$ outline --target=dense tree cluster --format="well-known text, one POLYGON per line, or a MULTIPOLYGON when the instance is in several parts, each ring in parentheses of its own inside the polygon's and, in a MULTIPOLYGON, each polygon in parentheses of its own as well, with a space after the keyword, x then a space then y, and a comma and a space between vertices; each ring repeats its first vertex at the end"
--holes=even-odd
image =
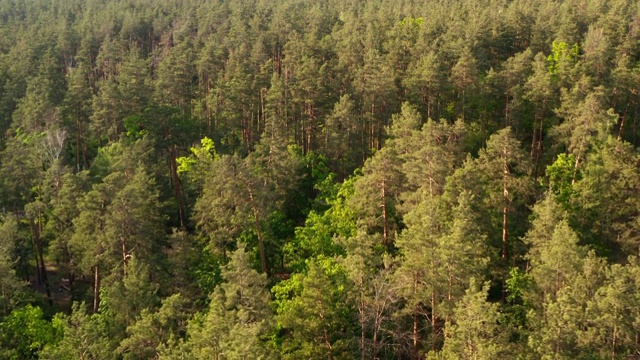
POLYGON ((141 0, 0 0, 0 359, 626 359, 640 351, 640 2, 628 0, 403 0, 161 1, 141 0))

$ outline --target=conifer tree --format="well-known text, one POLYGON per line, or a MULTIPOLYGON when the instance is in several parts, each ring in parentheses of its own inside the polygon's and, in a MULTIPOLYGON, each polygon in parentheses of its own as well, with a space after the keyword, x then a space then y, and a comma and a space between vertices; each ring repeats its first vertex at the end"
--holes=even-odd
POLYGON ((135 323, 127 327, 127 338, 121 341, 117 351, 122 355, 124 359, 158 359, 162 351, 166 348, 166 344, 172 340, 183 335, 186 330, 187 317, 186 306, 186 300, 178 294, 175 294, 162 300, 162 306, 156 311, 149 309, 143 309, 140 313, 135 323))
POLYGON ((87 315, 87 307, 85 304, 74 303, 71 314, 69 315, 59 314, 54 318, 53 322, 55 329, 61 333, 62 338, 60 341, 46 345, 42 351, 38 354, 40 359, 53 360, 59 359, 68 360, 81 358, 90 359, 102 359, 109 360, 118 358, 115 350, 117 343, 110 336, 108 323, 102 314, 87 315))
POLYGON ((281 346, 282 359, 296 359, 304 357, 335 359, 351 358, 355 347, 350 340, 354 338, 350 332, 350 325, 351 313, 346 300, 346 275, 343 269, 330 259, 321 258, 308 260, 308 272, 304 274, 298 274, 280 285, 274 290, 278 309, 277 321, 287 332, 281 346))
POLYGON ((363 168, 363 176, 355 182, 355 195, 349 200, 356 210, 362 224, 368 228, 370 232, 377 232, 382 233, 382 240, 384 247, 392 247, 399 220, 396 209, 404 181, 404 177, 401 171, 401 161, 394 148, 385 146, 366 162, 363 168))
POLYGON ((257 359, 270 359, 270 349, 266 346, 265 337, 273 324, 273 314, 269 305, 270 295, 267 289, 266 274, 260 274, 250 267, 250 257, 242 246, 230 255, 230 261, 222 270, 223 283, 218 286, 211 295, 211 300, 206 314, 198 321, 193 321, 188 328, 188 341, 176 351, 195 359, 245 359, 250 357, 257 359))
POLYGON ((474 278, 471 278, 469 288, 454 310, 454 320, 446 325, 444 346, 441 353, 430 353, 427 359, 472 359, 485 360, 498 358, 506 349, 506 343, 498 325, 498 304, 487 302, 488 287, 486 284, 480 289, 474 278))
POLYGON ((18 228, 18 222, 12 217, 3 217, 0 226, 0 319, 11 312, 22 301, 27 300, 26 286, 16 275, 15 267, 18 260, 15 255, 16 243, 19 239, 18 228))

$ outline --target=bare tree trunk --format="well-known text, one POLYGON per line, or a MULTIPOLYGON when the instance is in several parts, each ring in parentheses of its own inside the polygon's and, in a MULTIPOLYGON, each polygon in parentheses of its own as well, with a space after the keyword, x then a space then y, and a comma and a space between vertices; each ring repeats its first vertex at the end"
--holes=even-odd
POLYGON ((34 250, 35 248, 36 262, 37 266, 39 269, 39 283, 44 284, 45 286, 47 297, 51 305, 52 303, 52 299, 49 281, 48 280, 46 268, 43 255, 43 247, 42 242, 40 236, 40 231, 39 226, 36 225, 34 220, 31 217, 29 220, 33 242, 34 250))
POLYGON ((329 339, 326 320, 324 307, 322 302, 320 301, 319 303, 320 317, 322 321, 323 325, 323 336, 325 343, 326 348, 327 346, 327 352, 328 360, 333 360, 332 349, 332 347, 329 339))
POLYGON ((505 127, 509 126, 510 125, 509 118, 509 96, 507 95, 505 95, 505 127))
POLYGON ((427 105, 427 120, 430 119, 432 119, 432 98, 430 89, 427 93, 427 95, 425 101, 427 105))
POLYGON ((617 139, 620 140, 621 140, 622 135, 624 128, 625 122, 630 104, 630 101, 628 101, 623 114, 620 118, 621 119, 620 123, 620 127, 618 133, 617 139))
POLYGON ((432 291, 431 302, 431 316, 432 336, 432 350, 436 350, 436 319, 435 310, 436 296, 435 291, 432 291))
POLYGON ((93 313, 97 313, 99 311, 100 295, 100 280, 99 265, 95 265, 94 270, 94 290, 93 313))
MULTIPOLYGON (((415 309, 414 307, 413 318, 413 345, 415 357, 416 359, 419 358, 418 344, 419 340, 418 327, 418 310, 417 305, 415 309)), ((413 284, 414 290, 414 294, 418 293, 417 292, 417 284, 418 282, 417 275, 414 274, 414 280, 413 284)))
POLYGON ((250 199, 256 227, 256 230, 258 238, 261 261, 262 272, 266 274, 267 272, 266 252, 265 251, 264 240, 260 224, 260 217, 257 208, 255 204, 255 200, 253 190, 249 184, 245 184, 249 192, 250 199))
POLYGON ((534 111, 534 119, 532 129, 533 130, 531 142, 531 147, 530 156, 532 160, 534 160, 536 155, 537 137, 537 133, 538 115, 538 111, 536 108, 534 111))
POLYGON ((366 335, 365 317, 364 284, 364 280, 362 275, 360 278, 360 305, 361 337, 360 343, 361 351, 361 356, 362 360, 366 359, 365 343, 366 335))
POLYGON ((125 238, 121 236, 122 251, 123 271, 123 277, 126 278, 127 276, 127 263, 128 255, 126 243, 126 239, 125 238))
POLYGON ((185 207, 182 195, 180 181, 177 171, 177 164, 176 160, 177 156, 175 144, 169 150, 169 170, 173 185, 174 195, 176 198, 178 205, 178 211, 179 219, 181 227, 184 227, 185 221, 185 207))
POLYGON ((509 195, 507 185, 507 177, 509 173, 508 165, 505 160, 503 171, 503 193, 504 203, 503 212, 502 235, 502 259, 506 261, 507 260, 508 250, 507 242, 508 238, 508 232, 507 228, 508 222, 509 195))
POLYGON ((80 172, 80 160, 81 146, 80 127, 81 127, 79 118, 76 122, 77 129, 76 130, 76 170, 80 172))
POLYGON ((544 121, 546 102, 546 98, 543 102, 542 112, 539 124, 538 138, 537 143, 536 153, 534 167, 534 181, 536 181, 538 176, 540 157, 541 159, 542 149, 543 132, 544 126, 544 121))
POLYGON ((40 263, 38 259, 38 252, 36 242, 32 232, 32 246, 36 268, 36 275, 38 284, 42 284, 42 276, 40 267, 40 263))
POLYGON ((378 351, 378 339, 377 341, 378 333, 378 323, 377 325, 378 319, 376 319, 376 324, 374 329, 373 340, 373 355, 372 359, 378 359, 377 355, 378 351))
POLYGON ((42 241, 38 239, 39 256, 39 260, 41 265, 42 271, 42 275, 46 291, 47 297, 49 301, 50 305, 53 305, 53 301, 51 293, 50 284, 48 279, 46 267, 43 256, 43 252, 42 241))
POLYGON ((383 178, 382 185, 382 205, 383 227, 383 243, 386 248, 388 244, 389 235, 388 212, 387 206, 386 203, 386 186, 385 181, 383 178))
POLYGON ((612 352, 611 359, 614 360, 615 360, 616 356, 617 335, 617 326, 614 324, 613 332, 612 337, 612 352))
POLYGON ((261 261, 262 272, 266 274, 267 272, 267 268, 266 255, 263 235, 261 229, 259 217, 258 217, 256 208, 253 206, 254 217, 256 226, 257 236, 258 234, 259 245, 259 249, 260 253, 261 261))
POLYGON ((576 156, 576 159, 574 165, 574 171, 572 176, 572 180, 571 184, 574 185, 577 178, 579 165, 580 165, 581 157, 581 153, 583 148, 583 144, 585 143, 581 143, 579 148, 578 153, 576 156))

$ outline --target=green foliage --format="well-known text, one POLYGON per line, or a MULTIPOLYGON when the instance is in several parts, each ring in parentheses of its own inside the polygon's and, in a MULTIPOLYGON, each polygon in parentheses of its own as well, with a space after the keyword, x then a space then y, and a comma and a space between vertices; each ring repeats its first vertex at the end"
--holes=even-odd
POLYGON ((356 233, 355 213, 345 203, 353 194, 353 184, 357 177, 350 178, 341 184, 334 184, 333 176, 329 176, 320 185, 322 192, 320 196, 329 208, 321 213, 313 210, 308 214, 304 226, 295 228, 295 235, 291 242, 285 244, 283 250, 290 268, 297 273, 308 266, 306 260, 320 255, 330 257, 344 253, 342 246, 336 242, 336 237, 350 238, 356 233))
POLYGON ((408 17, 404 17, 400 22, 401 25, 403 26, 418 27, 422 24, 424 20, 422 17, 414 18, 408 17))
POLYGON ((574 193, 573 183, 580 180, 581 176, 575 169, 576 160, 574 154, 559 154, 555 162, 546 168, 546 175, 548 179, 548 184, 549 188, 554 194, 557 202, 563 205, 566 210, 570 202, 571 198, 574 193))
POLYGON ((346 300, 348 285, 344 269, 332 259, 323 257, 307 260, 308 272, 296 274, 291 278, 278 284, 273 288, 278 322, 285 333, 284 339, 280 340, 280 350, 284 359, 296 359, 302 357, 322 357, 347 358, 350 346, 348 333, 350 329, 351 310, 348 306, 346 300))
POLYGON ((454 311, 456 323, 448 326, 445 335, 445 342, 441 354, 431 354, 426 358, 463 359, 480 359, 485 360, 494 359, 507 350, 503 335, 500 331, 498 325, 498 305, 487 302, 488 283, 481 288, 476 284, 475 279, 471 278, 470 286, 454 311))
POLYGON ((532 280, 530 275, 515 267, 510 270, 508 278, 505 280, 506 300, 505 304, 501 312, 500 324, 512 330, 512 337, 517 337, 522 336, 521 332, 527 327, 527 314, 531 309, 532 303, 527 297, 532 285, 532 280))
POLYGON ((219 157, 215 149, 215 145, 211 139, 205 137, 201 139, 201 144, 199 148, 195 147, 190 148, 190 156, 180 157, 176 159, 178 166, 178 173, 185 173, 195 171, 200 168, 202 169, 206 169, 210 167, 212 162, 218 160, 219 157))
POLYGON ((640 41, 637 4, 631 0, 427 1, 161 1, 5 0, 0 5, 0 358, 87 359, 160 358, 415 359, 422 358, 621 359, 638 353, 638 274, 636 258, 640 250, 640 158, 638 151, 640 104, 640 41), (50 304, 44 312, 59 313, 50 320, 38 310, 47 293, 50 304), (91 315, 84 306, 71 303, 93 302, 91 315))
POLYGON ((127 137, 135 139, 139 139, 143 137, 143 136, 149 132, 144 128, 143 123, 144 121, 142 117, 138 115, 133 115, 124 119, 123 121, 126 132, 127 137))
POLYGON ((115 350, 117 345, 114 340, 110 331, 109 321, 102 315, 98 314, 88 315, 85 304, 74 303, 71 315, 58 314, 53 320, 53 325, 57 332, 61 334, 62 338, 57 342, 48 344, 39 354, 39 358, 50 360, 59 359, 68 360, 81 358, 98 359, 106 359, 104 360, 116 359, 116 354, 115 350))
POLYGON ((20 253, 20 245, 19 243, 21 235, 19 232, 18 223, 13 217, 5 217, 0 224, 0 321, 3 316, 7 315, 20 304, 28 299, 26 284, 21 281, 16 275, 15 266, 19 259, 20 253))
POLYGON ((266 287, 266 274, 259 274, 250 267, 249 255, 241 247, 231 255, 230 262, 222 270, 223 283, 219 285, 211 295, 211 301, 207 311, 202 318, 197 318, 190 322, 188 329, 189 339, 182 346, 175 350, 174 355, 186 356, 196 359, 209 359, 223 356, 230 359, 244 359, 248 357, 259 359, 269 358, 269 351, 263 339, 269 330, 272 320, 272 314, 269 305, 270 295, 266 287))
POLYGON ((561 62, 575 62, 580 54, 580 49, 578 44, 576 43, 570 46, 566 42, 560 41, 561 42, 552 41, 552 53, 547 58, 548 68, 550 73, 554 74, 558 71, 558 67, 561 62))
POLYGON ((123 359, 143 359, 156 358, 159 351, 169 339, 183 335, 186 330, 187 316, 185 309, 188 302, 177 293, 163 300, 162 305, 157 312, 153 312, 148 309, 141 310, 139 317, 134 324, 127 327, 127 338, 122 341, 119 346, 117 351, 122 355, 123 359))
POLYGON ((509 274, 508 278, 505 282, 506 292, 507 290, 507 301, 511 303, 515 303, 522 300, 525 292, 529 285, 531 280, 527 274, 522 272, 519 268, 512 268, 509 274))
POLYGON ((14 310, 0 322, 0 357, 13 360, 24 359, 38 359, 37 354, 45 345, 56 343, 60 336, 51 322, 44 318, 42 308, 27 305, 14 310))

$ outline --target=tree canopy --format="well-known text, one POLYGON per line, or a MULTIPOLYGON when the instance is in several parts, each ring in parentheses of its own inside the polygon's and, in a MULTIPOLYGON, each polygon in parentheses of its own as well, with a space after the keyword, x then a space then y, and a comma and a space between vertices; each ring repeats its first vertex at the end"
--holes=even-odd
POLYGON ((153 1, 149 0, 0 0, 0 359, 425 359, 627 359, 640 354, 640 147, 640 4, 630 0, 424 0, 153 1))

